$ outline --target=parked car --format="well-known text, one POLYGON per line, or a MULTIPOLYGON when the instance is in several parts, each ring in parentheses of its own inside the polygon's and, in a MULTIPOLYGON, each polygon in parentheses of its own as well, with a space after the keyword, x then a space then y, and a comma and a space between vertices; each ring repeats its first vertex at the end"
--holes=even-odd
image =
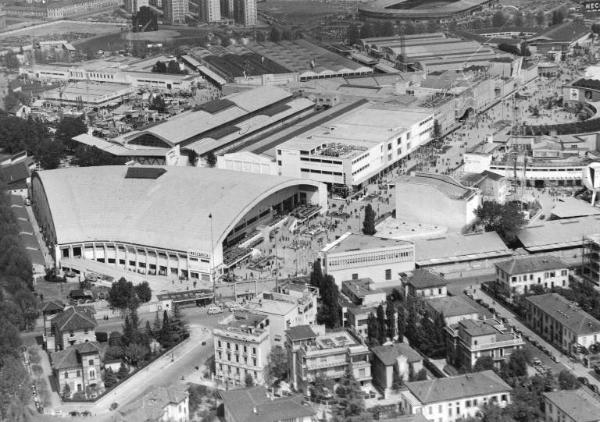
POLYGON ((586 386, 588 386, 590 385, 589 380, 585 377, 578 377, 577 380, 582 384, 586 386))
POLYGON ((557 363, 559 362, 559 360, 557 356, 556 355, 552 355, 552 357, 551 357, 554 362, 557 363))
POLYGON ((595 373, 599 375, 600 375, 600 368, 599 366, 595 366, 594 369, 595 373))
POLYGON ((536 357, 537 358, 533 358, 532 363, 533 361, 533 364, 537 366, 541 366, 542 364, 541 360, 540 359, 536 357))
POLYGON ((207 313, 210 314, 219 314, 223 312, 223 309, 219 307, 215 306, 211 306, 210 308, 209 306, 207 313))

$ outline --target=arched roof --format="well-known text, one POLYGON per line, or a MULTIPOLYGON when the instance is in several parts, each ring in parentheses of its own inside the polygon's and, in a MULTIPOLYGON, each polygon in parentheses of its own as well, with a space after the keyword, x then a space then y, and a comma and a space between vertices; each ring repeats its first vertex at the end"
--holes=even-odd
POLYGON ((289 187, 310 185, 323 190, 323 185, 314 181, 207 168, 154 166, 150 167, 101 166, 95 167, 61 169, 39 172, 34 175, 34 190, 39 179, 44 190, 52 215, 58 244, 64 244, 91 241, 113 241, 186 252, 191 250, 206 252, 211 251, 211 214, 214 245, 219 245, 240 220, 254 207, 267 197, 289 187))

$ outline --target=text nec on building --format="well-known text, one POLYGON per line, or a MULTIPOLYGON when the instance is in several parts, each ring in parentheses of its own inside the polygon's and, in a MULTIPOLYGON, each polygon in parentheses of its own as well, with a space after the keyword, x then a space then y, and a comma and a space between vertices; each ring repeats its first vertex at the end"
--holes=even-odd
POLYGON ((600 12, 600 1, 590 1, 586 2, 583 2, 584 11, 589 12, 600 12))

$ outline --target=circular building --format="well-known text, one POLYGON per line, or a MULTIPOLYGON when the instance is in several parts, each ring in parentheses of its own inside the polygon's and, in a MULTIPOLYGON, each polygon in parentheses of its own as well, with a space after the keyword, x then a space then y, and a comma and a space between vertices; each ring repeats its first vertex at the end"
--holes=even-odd
POLYGON ((412 22, 425 22, 433 20, 443 22, 453 19, 458 19, 463 18, 492 5, 496 0, 375 0, 371 2, 359 5, 359 15, 362 20, 371 21, 385 21, 389 20, 397 23, 412 22))
POLYGON ((255 233, 257 227, 271 224, 280 216, 304 205, 303 211, 324 212, 328 203, 325 184, 307 180, 207 168, 177 167, 99 166, 101 167, 71 168, 38 172, 32 176, 32 205, 45 240, 54 254, 57 267, 67 267, 60 262, 72 258, 89 259, 144 274, 159 275, 175 275, 179 277, 209 281, 214 271, 221 272, 239 260, 245 249, 238 246, 255 233))

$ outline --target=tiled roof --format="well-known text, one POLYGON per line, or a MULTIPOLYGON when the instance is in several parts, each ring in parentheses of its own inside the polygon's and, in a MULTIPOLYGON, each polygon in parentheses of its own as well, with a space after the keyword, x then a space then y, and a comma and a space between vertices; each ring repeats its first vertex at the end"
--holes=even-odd
POLYGON ((81 355, 91 353, 101 353, 101 348, 99 344, 95 342, 85 342, 87 343, 82 343, 71 346, 64 350, 52 353, 51 358, 52 368, 57 370, 73 368, 81 366, 81 355))
POLYGON ((292 327, 286 331, 287 336, 293 341, 303 340, 312 338, 316 338, 316 335, 310 326, 311 325, 301 325, 292 327))
POLYGON ((170 385, 168 388, 161 386, 154 388, 137 400, 122 408, 119 413, 123 421, 130 422, 145 422, 162 420, 165 409, 169 404, 178 405, 184 401, 188 396, 187 387, 180 385, 170 385))
POLYGON ((61 301, 57 300, 50 300, 44 304, 42 308, 42 312, 46 312, 61 311, 63 310, 65 306, 61 301))
POLYGON ((371 350, 373 353, 384 365, 389 366, 396 364, 398 356, 402 355, 406 357, 408 362, 418 362, 423 360, 423 357, 416 351, 407 344, 401 343, 394 343, 394 344, 372 347, 371 350))
POLYGON ((546 398, 563 412, 566 414, 568 419, 577 422, 595 422, 600 421, 600 402, 582 389, 576 390, 563 390, 543 393, 546 398))
POLYGON ((408 280, 408 284, 412 286, 417 289, 427 288, 434 287, 444 286, 448 283, 439 275, 424 269, 416 269, 413 273, 408 280))
POLYGON ((75 331, 87 329, 93 329, 98 325, 93 314, 93 310, 89 307, 70 307, 58 314, 52 319, 52 323, 59 331, 75 331))
POLYGON ((559 258, 552 256, 532 256, 530 257, 515 258, 505 261, 497 262, 496 266, 510 275, 523 274, 542 271, 562 269, 568 268, 568 266, 559 258))
POLYGON ((442 315, 446 318, 466 315, 479 314, 480 311, 460 296, 449 296, 445 297, 428 299, 427 304, 434 309, 437 313, 442 315))
POLYGON ((232 390, 220 393, 224 402, 224 406, 233 416, 235 422, 277 422, 283 420, 294 420, 298 418, 310 417, 314 416, 316 412, 309 406, 302 405, 303 398, 299 395, 272 399, 267 395, 267 390, 261 386, 237 390, 232 390))
POLYGON ((525 299, 579 336, 591 334, 600 334, 600 321, 599 321, 562 296, 556 293, 550 293, 546 294, 529 296, 525 299))
POLYGON ((454 377, 450 377, 424 381, 408 382, 405 384, 409 391, 423 404, 435 403, 497 393, 509 392, 513 389, 497 375, 493 371, 489 370, 454 377))

